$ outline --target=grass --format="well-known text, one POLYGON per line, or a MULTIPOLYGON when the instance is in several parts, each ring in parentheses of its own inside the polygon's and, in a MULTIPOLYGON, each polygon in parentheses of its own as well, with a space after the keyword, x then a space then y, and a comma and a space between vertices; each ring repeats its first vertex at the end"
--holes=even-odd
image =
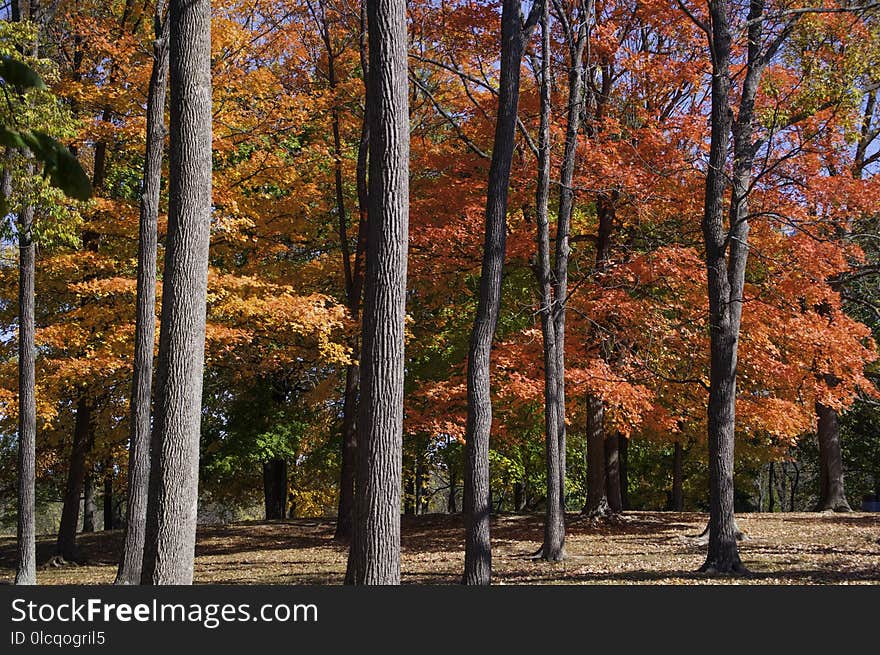
MULTIPOLYGON (((530 559, 542 541, 542 517, 538 515, 504 515, 492 518, 493 572, 494 584, 693 584, 716 583, 776 584, 880 584, 880 513, 822 514, 807 513, 739 514, 736 521, 748 538, 740 544, 740 555, 752 574, 744 578, 710 577, 696 572, 705 559, 705 548, 695 537, 706 526, 706 514, 661 512, 627 512, 619 522, 597 524, 574 514, 567 517, 566 560, 552 564, 530 559)), ((195 583, 258 584, 342 584, 348 548, 332 541, 333 519, 297 519, 283 522, 251 522, 199 527, 195 568, 195 583)), ((460 516, 431 515, 403 517, 402 578, 405 584, 457 584, 463 565, 463 530, 460 516)), ((46 566, 52 555, 54 537, 50 534, 38 539, 39 584, 112 584, 122 541, 121 530, 79 535, 82 564, 57 567, 46 566)), ((0 582, 11 582, 14 576, 15 539, 0 537, 0 582)))

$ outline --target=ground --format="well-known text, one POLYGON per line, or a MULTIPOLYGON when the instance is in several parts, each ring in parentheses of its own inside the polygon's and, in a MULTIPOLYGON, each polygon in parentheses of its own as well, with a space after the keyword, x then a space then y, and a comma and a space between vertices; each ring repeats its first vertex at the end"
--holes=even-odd
MULTIPOLYGON (((566 560, 554 565, 530 559, 539 546, 542 534, 541 515, 506 515, 494 517, 492 526, 494 583, 503 584, 585 583, 590 584, 693 584, 723 582, 766 584, 880 584, 880 513, 822 514, 807 513, 739 514, 736 521, 748 538, 739 545, 742 559, 752 573, 747 578, 711 578, 695 572, 705 560, 705 548, 695 537, 707 525, 705 513, 627 512, 619 522, 596 524, 574 514, 567 518, 566 560)), ((199 527, 194 580, 198 583, 263 584, 340 584, 344 576, 347 548, 332 541, 333 520, 298 519, 281 522, 252 522, 199 527)), ((403 518, 402 573, 403 583, 457 584, 463 565, 463 533, 460 516, 432 515, 403 518)), ((83 564, 59 567, 41 566, 37 576, 39 584, 88 584, 112 583, 122 540, 121 530, 80 535, 83 564)), ((0 582, 11 582, 14 576, 15 540, 0 537, 0 582)), ((55 538, 49 535, 38 539, 38 563, 50 561, 55 538)))

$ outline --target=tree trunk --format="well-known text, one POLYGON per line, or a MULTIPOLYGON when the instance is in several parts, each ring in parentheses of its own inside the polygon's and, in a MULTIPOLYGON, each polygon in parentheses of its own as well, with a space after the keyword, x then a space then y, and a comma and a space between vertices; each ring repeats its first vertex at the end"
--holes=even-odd
POLYGON ((671 508, 673 511, 680 512, 684 510, 683 486, 683 448, 680 442, 676 441, 674 446, 673 461, 673 473, 671 501, 671 508))
POLYGON ((549 221, 550 154, 550 41, 549 3, 545 2, 541 18, 542 50, 540 80, 540 115, 538 169, 536 198, 537 252, 537 272, 541 304, 540 313, 543 339, 544 373, 545 448, 547 480, 546 510, 544 528, 544 541, 540 553, 541 558, 547 561, 559 561, 563 559, 565 531, 563 507, 561 497, 560 438, 558 395, 560 380, 557 369, 560 360, 557 355, 556 326, 554 322, 554 301, 551 275, 549 221))
MULTIPOLYGON (((355 322, 359 319, 363 286, 363 261, 368 221, 368 200, 367 171, 369 151, 369 101, 366 100, 357 157, 356 178, 359 216, 357 238, 353 264, 350 258, 343 196, 341 192, 341 142, 339 136, 339 113, 334 106, 334 145, 338 160, 336 166, 337 210, 340 216, 339 233, 342 252, 346 296, 351 317, 355 322)), ((334 539, 347 544, 351 539, 355 494, 359 376, 357 363, 347 366, 343 408, 339 501, 334 539)), ((364 82, 366 86, 369 68, 366 36, 366 16, 363 1, 360 10, 360 27, 359 50, 364 82)), ((328 28, 325 22, 325 46, 328 52, 328 75, 332 88, 337 84, 328 28)), ((357 359, 359 355, 359 343, 353 345, 352 359, 357 359)))
POLYGON ((604 424, 604 407, 601 399, 591 394, 587 398, 587 437, 586 460, 588 481, 587 500, 582 513, 595 517, 607 516, 610 510, 606 492, 606 477, 604 424))
POLYGON ((728 20, 728 0, 712 0, 710 4, 712 60, 713 67, 710 152, 707 170, 703 228, 707 264, 711 356, 708 413, 710 500, 709 537, 707 559, 700 571, 712 573, 745 572, 738 553, 733 501, 734 491, 733 479, 737 353, 742 310, 745 270, 748 253, 748 198, 754 154, 753 133, 754 104, 762 68, 762 22, 755 19, 763 13, 763 0, 753 0, 749 12, 747 64, 742 86, 738 117, 734 124, 730 101, 731 35, 728 20), (724 227, 724 206, 727 154, 732 128, 734 139, 734 156, 728 232, 724 227))
POLYGON ((400 508, 402 459, 405 300, 407 269, 409 197, 409 137, 407 39, 406 6, 404 0, 377 0, 367 3, 368 25, 370 33, 368 91, 370 125, 369 208, 362 333, 355 520, 346 576, 348 584, 400 584, 400 508))
MULTIPOLYGON (((18 304, 19 316, 18 343, 18 454, 17 464, 18 484, 17 511, 17 562, 15 585, 36 585, 35 488, 36 412, 35 387, 35 248, 33 240, 34 209, 32 205, 21 209, 18 216, 19 274, 18 304)), ((11 161, 4 170, 2 186, 4 196, 9 199, 12 194, 11 161)))
POLYGON ((555 334, 555 356, 556 396, 558 447, 559 500, 563 517, 565 508, 566 446, 565 341, 566 307, 568 298, 569 238, 574 202, 573 182, 578 138, 583 101, 584 73, 584 58, 593 11, 594 0, 577 3, 578 18, 574 21, 578 26, 576 33, 568 33, 569 58, 568 95, 565 142, 560 174, 559 206, 555 244, 554 285, 555 298, 553 319, 555 334))
POLYGON ((352 525, 352 515, 355 497, 355 481, 357 457, 357 415, 358 381, 359 372, 357 364, 352 364, 347 367, 343 407, 342 436, 342 449, 340 469, 340 485, 336 527, 334 535, 335 540, 346 543, 351 539, 352 525))
POLYGON ((102 509, 103 511, 103 528, 105 531, 114 529, 117 525, 114 501, 113 483, 114 479, 112 462, 108 461, 104 468, 103 493, 102 509))
MULTIPOLYGON (((485 236, 478 305, 469 346, 467 370, 467 421, 466 428, 464 490, 465 548, 464 584, 488 585, 491 581, 489 446, 492 418, 490 386, 490 356, 500 308, 502 275, 506 246, 506 220, 510 172, 514 147, 521 67, 525 33, 520 20, 521 0, 502 0, 500 77, 495 135, 489 174, 485 220, 485 236)), ((541 3, 536 1, 528 21, 533 27, 537 17, 535 8, 541 3)))
POLYGON ((286 517, 288 484, 288 464, 284 459, 276 458, 263 463, 264 503, 266 520, 282 520, 286 517))
MULTIPOLYGON (((18 302, 19 321, 18 338, 18 440, 17 473, 18 477, 17 498, 17 559, 15 585, 36 585, 36 546, 35 467, 36 449, 35 342, 35 245, 33 239, 34 207, 29 205, 22 208, 18 214, 19 277, 18 302)), ((47 16, 42 12, 38 0, 30 0, 28 19, 41 29, 47 16)), ((2 191, 7 199, 12 195, 12 172, 10 163, 3 172, 2 191)), ((19 0, 12 0, 10 6, 11 22, 21 22, 23 18, 19 0)), ((39 30, 30 50, 32 56, 38 56, 39 30)), ((24 173, 28 176, 33 175, 33 164, 27 163, 24 173)))
POLYGON ((619 434, 618 446, 619 474, 619 484, 621 500, 621 506, 623 511, 628 511, 630 508, 628 493, 628 452, 629 438, 619 434))
POLYGON ((775 510, 775 469, 774 464, 771 460, 768 465, 768 481, 767 485, 768 499, 768 512, 772 514, 775 510))
POLYGON ((620 438, 618 432, 613 432, 605 439, 604 449, 606 488, 606 494, 609 506, 611 512, 617 514, 622 511, 622 502, 621 497, 619 447, 620 438))
POLYGON ((164 112, 167 83, 169 23, 165 15, 166 0, 158 0, 154 20, 153 66, 148 90, 145 158, 140 206, 134 365, 131 396, 126 522, 123 550, 114 584, 138 584, 141 579, 150 473, 150 420, 155 336, 157 261, 157 226, 165 133, 164 112))
POLYGON ((415 514, 415 485, 413 476, 407 476, 404 485, 403 509, 404 515, 411 515, 415 514))
POLYGON ((162 309, 157 372, 154 431, 151 442, 151 465, 142 580, 142 584, 192 584, 197 513, 199 446, 204 355, 208 260, 211 208, 211 9, 210 0, 170 0, 170 147, 169 210, 163 282, 162 309))
POLYGON ((456 495, 457 493, 457 477, 455 469, 449 468, 449 490, 447 502, 447 512, 454 515, 457 511, 456 495))
POLYGON ((816 511, 848 512, 853 511, 845 496, 843 465, 840 444, 840 430, 837 412, 832 408, 816 403, 816 412, 818 417, 817 428, 817 435, 819 446, 820 470, 820 497, 816 507, 816 511))
POLYGON ((93 476, 91 472, 87 472, 83 481, 83 513, 82 532, 86 533, 95 532, 95 517, 97 513, 97 508, 93 476))
POLYGON ((77 560, 76 535, 79 524, 79 514, 86 468, 85 462, 88 453, 91 449, 93 437, 93 428, 91 416, 92 409, 89 401, 81 397, 77 403, 73 438, 61 518, 56 546, 56 554, 66 561, 72 562, 77 560))

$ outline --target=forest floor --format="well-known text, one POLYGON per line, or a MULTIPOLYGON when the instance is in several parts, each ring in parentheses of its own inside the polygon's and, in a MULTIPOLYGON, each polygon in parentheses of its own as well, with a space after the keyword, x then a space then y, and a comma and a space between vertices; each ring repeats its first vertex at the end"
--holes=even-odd
MULTIPOLYGON (((626 512, 619 521, 596 523, 574 514, 567 517, 566 560, 552 564, 530 559, 541 542, 543 519, 541 515, 503 515, 492 518, 494 584, 695 584, 725 582, 760 584, 825 584, 880 583, 880 514, 859 513, 847 514, 786 513, 737 515, 738 524, 748 537, 740 543, 740 555, 752 574, 743 578, 711 578, 696 572, 705 559, 706 548, 696 537, 706 525, 706 514, 662 512, 626 512)), ((347 548, 332 541, 333 520, 296 519, 282 522, 251 522, 199 527, 195 569, 195 583, 260 584, 340 584, 344 576, 347 548)), ((463 565, 463 532, 460 515, 404 516, 402 544, 402 582, 416 584, 457 584, 463 565)), ((121 530, 79 535, 82 564, 53 567, 42 564, 50 561, 55 537, 48 535, 38 539, 39 584, 107 584, 113 581, 122 540, 121 530)), ((15 539, 0 537, 0 583, 11 582, 14 576, 15 539)))

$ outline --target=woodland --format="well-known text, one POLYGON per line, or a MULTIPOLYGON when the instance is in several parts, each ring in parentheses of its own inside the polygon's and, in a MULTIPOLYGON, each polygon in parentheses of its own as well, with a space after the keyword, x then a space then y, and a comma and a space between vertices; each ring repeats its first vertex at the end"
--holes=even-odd
POLYGON ((0 11, 0 536, 0 573, 19 583, 191 584, 195 581, 345 584, 752 581, 778 583, 880 581, 880 366, 880 4, 863 0, 8 0, 0 11))

